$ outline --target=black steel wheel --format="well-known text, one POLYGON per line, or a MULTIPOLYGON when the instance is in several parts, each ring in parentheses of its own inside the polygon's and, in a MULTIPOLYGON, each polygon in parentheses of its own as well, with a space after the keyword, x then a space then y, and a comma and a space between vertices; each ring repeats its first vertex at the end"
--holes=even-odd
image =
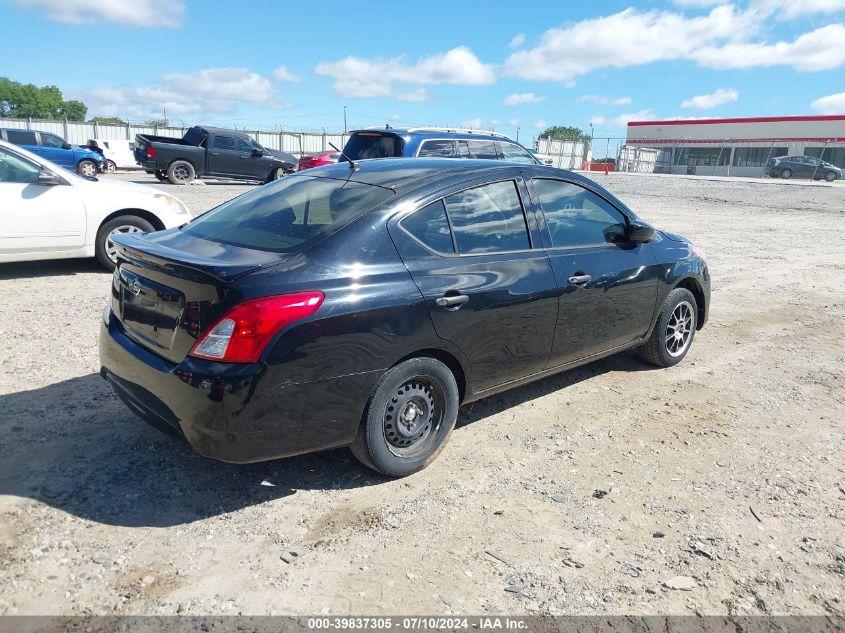
POLYGON ((435 459, 445 445, 457 418, 459 394, 454 375, 443 363, 431 357, 421 357, 405 361, 387 371, 374 390, 357 435, 351 447, 354 454, 365 465, 385 475, 396 477, 406 476, 422 469, 435 459))
POLYGON ((178 160, 171 163, 167 171, 168 180, 173 184, 180 185, 188 184, 194 180, 195 176, 195 171, 192 164, 183 160, 178 160))

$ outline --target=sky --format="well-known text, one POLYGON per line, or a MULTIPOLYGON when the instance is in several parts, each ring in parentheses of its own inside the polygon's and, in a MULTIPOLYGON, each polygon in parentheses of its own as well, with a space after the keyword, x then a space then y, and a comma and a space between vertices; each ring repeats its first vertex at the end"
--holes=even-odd
POLYGON ((133 122, 166 116, 174 124, 202 123, 252 129, 343 131, 345 108, 348 129, 381 125, 445 125, 491 129, 528 139, 549 125, 569 125, 592 131, 596 137, 623 137, 629 120, 825 114, 845 114, 845 0, 667 0, 582 2, 440 1, 283 2, 264 0, 234 3, 209 0, 0 0, 2 75, 24 83, 57 85, 67 97, 84 100, 91 116, 116 116, 133 122))

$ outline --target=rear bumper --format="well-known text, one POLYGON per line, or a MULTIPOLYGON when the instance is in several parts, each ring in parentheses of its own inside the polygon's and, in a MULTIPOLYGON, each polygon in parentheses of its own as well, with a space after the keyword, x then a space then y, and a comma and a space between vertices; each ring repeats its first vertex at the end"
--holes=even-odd
POLYGON ((269 366, 262 363, 237 366, 189 358, 177 365, 164 360, 133 341, 108 309, 101 325, 99 344, 102 375, 131 410, 153 426, 184 438, 199 454, 225 462, 242 463, 260 461, 315 451, 349 444, 354 437, 368 398, 382 372, 371 372, 331 378, 300 384, 286 384, 282 376, 282 366, 269 366))

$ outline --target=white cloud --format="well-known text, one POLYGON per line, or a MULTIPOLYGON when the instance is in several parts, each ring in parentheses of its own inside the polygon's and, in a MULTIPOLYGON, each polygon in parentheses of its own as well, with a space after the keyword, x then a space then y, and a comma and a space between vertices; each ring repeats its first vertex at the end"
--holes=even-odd
POLYGON ((749 6, 764 13, 774 15, 776 19, 783 21, 793 20, 800 17, 821 14, 832 14, 836 12, 845 10, 845 0, 751 0, 749 6))
POLYGON ((291 72, 284 66, 279 66, 273 71, 273 75, 276 80, 284 82, 291 82, 295 83, 300 81, 300 77, 296 75, 291 72))
POLYGON ((545 129, 548 127, 548 123, 546 120, 540 119, 536 121, 533 124, 535 128, 541 129, 545 129))
POLYGON ((597 115, 590 118, 588 123, 594 126, 604 125, 607 121, 606 117, 601 115, 597 115))
POLYGON ((130 1, 110 0, 12 0, 19 6, 42 12, 51 20, 73 24, 87 24, 101 22, 111 22, 133 26, 150 27, 177 27, 182 24, 186 6, 182 0, 134 0, 130 1))
POLYGON ((424 88, 419 88, 419 89, 406 93, 395 96, 398 100, 408 102, 422 102, 428 100, 429 96, 427 90, 424 88))
POLYGON ((578 98, 577 102, 611 105, 629 105, 632 101, 631 97, 627 96, 621 97, 611 97, 595 95, 585 95, 578 98))
POLYGON ((662 11, 640 12, 633 8, 608 16, 577 22, 569 26, 547 30, 535 48, 510 54, 503 68, 508 75, 530 80, 565 82, 600 68, 613 67, 620 68, 689 57, 691 51, 702 47, 746 37, 757 29, 757 15, 753 12, 738 12, 732 5, 718 6, 706 15, 692 18, 677 13, 662 11))
POLYGON ((390 117, 392 121, 396 121, 397 122, 402 120, 402 116, 398 114, 394 114, 390 117))
POLYGON ((462 121, 459 126, 460 128, 475 129, 481 129, 483 126, 483 122, 481 118, 475 118, 468 120, 462 121))
POLYGON ((117 115, 133 119, 160 118, 165 110, 170 118, 193 114, 214 115, 224 115, 233 113, 240 103, 278 107, 284 105, 279 101, 270 80, 245 68, 210 68, 191 73, 171 73, 163 75, 156 86, 112 87, 96 89, 82 96, 89 105, 92 114, 117 115))
POLYGON ((520 120, 517 118, 511 118, 508 122, 510 126, 514 127, 518 127, 520 124, 520 120))
POLYGON ((508 45, 509 48, 516 48, 521 46, 525 43, 526 39, 524 33, 519 33, 512 38, 508 45))
POLYGON ((538 103, 544 100, 545 96, 539 96, 532 92, 530 93, 514 93, 505 98, 504 104, 510 106, 514 106, 522 104, 531 104, 538 103))
POLYGON ((491 122, 491 126, 498 126, 502 124, 502 122, 500 119, 494 118, 495 119, 491 119, 490 124, 491 122))
POLYGON ((845 63, 845 24, 831 24, 800 36, 791 42, 780 41, 773 44, 763 43, 735 43, 720 47, 705 47, 694 52, 693 56, 702 66, 718 69, 735 69, 783 65, 790 66, 800 71, 818 71, 834 69, 845 63))
POLYGON ((699 95, 683 101, 681 105, 682 108, 707 109, 711 109, 723 104, 737 101, 739 98, 739 92, 734 89, 719 89, 710 94, 699 95))
POLYGON ((385 97, 394 95, 394 84, 428 85, 445 84, 478 85, 493 83, 495 79, 493 68, 481 62, 470 49, 464 46, 460 46, 443 53, 439 53, 421 59, 416 63, 408 64, 403 57, 388 59, 377 58, 369 59, 350 56, 334 62, 320 62, 315 69, 316 74, 334 78, 334 89, 342 95, 350 97, 385 97))
POLYGON ((845 91, 820 98, 812 102, 811 107, 815 110, 820 112, 823 114, 845 114, 845 91))
POLYGON ((682 7, 691 8, 707 8, 726 3, 722 0, 673 0, 674 4, 682 7))
POLYGON ((655 118, 651 109, 644 109, 637 112, 625 114, 623 114, 610 120, 611 123, 617 126, 623 127, 632 121, 641 121, 652 120, 655 118))

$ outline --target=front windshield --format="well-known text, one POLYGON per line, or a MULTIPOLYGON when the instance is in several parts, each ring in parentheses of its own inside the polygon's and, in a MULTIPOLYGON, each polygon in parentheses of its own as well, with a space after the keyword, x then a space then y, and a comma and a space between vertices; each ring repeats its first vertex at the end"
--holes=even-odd
POLYGON ((393 193, 390 189, 346 180, 297 176, 288 176, 281 180, 255 189, 232 200, 201 216, 182 229, 186 233, 197 237, 246 248, 277 252, 300 250, 326 237, 387 200, 393 193))

